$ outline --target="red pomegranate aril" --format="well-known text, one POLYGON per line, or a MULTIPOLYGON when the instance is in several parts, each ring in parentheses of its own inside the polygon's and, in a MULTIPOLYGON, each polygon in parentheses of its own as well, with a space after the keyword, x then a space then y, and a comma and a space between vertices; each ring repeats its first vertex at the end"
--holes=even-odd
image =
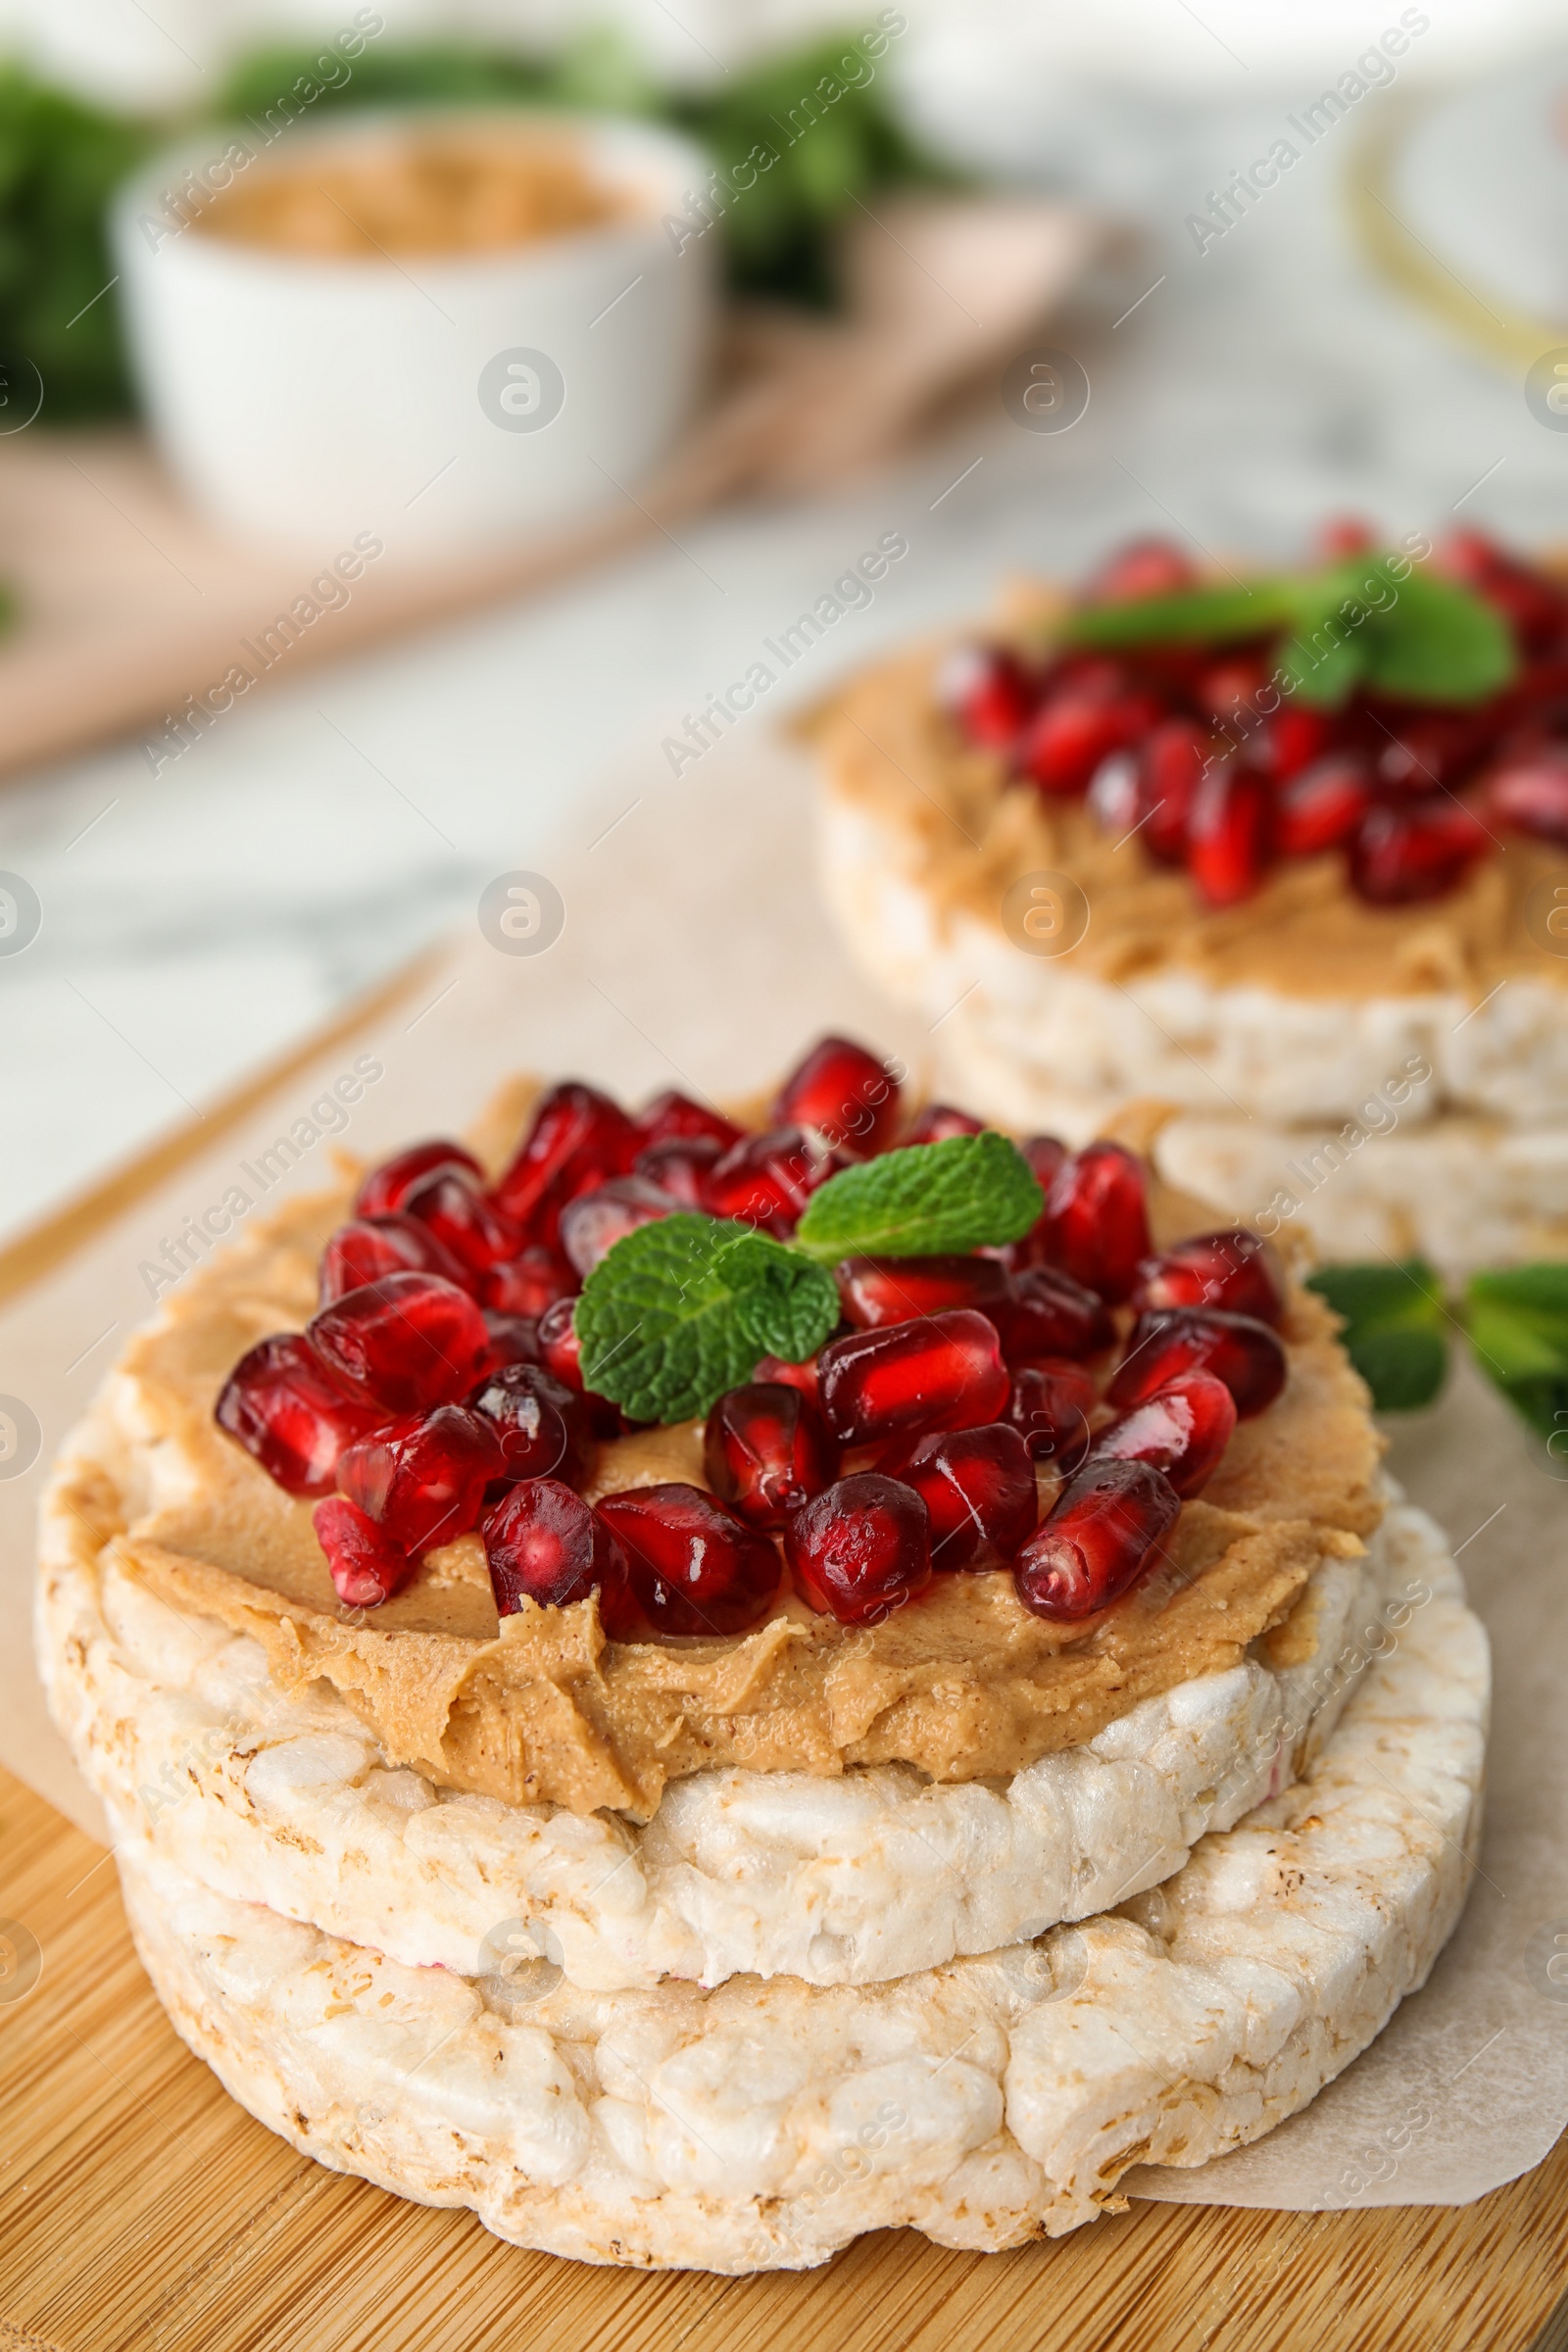
POLYGON ((938 705, 949 713, 969 742, 986 749, 1006 750, 1016 739, 1039 699, 1039 674, 1007 648, 981 645, 957 648, 942 662, 937 672, 935 689, 938 705))
POLYGON ((331 1373, 353 1394, 397 1414, 421 1411, 466 1393, 484 1368, 490 1341, 480 1309, 469 1296, 442 1278, 410 1272, 387 1275, 345 1296, 318 1313, 308 1328, 309 1341, 331 1373))
POLYGON ((461 1145, 446 1139, 435 1139, 405 1150, 369 1172, 362 1184, 354 1205, 358 1218, 389 1214, 403 1209, 408 1190, 433 1172, 444 1167, 465 1173, 477 1187, 483 1184, 483 1172, 477 1159, 461 1145))
POLYGON ((494 1264, 514 1255, 524 1239, 514 1220, 501 1212, 463 1171, 440 1167, 416 1179, 404 1194, 404 1213, 423 1221, 471 1277, 478 1276, 494 1264))
POLYGON ((1511 758, 1493 770, 1488 780, 1488 803, 1491 815, 1497 821, 1548 841, 1568 846, 1568 745, 1548 744, 1533 754, 1511 758))
POLYGON ((818 1360, 812 1357, 803 1362, 794 1362, 768 1353, 758 1360, 752 1375, 753 1384, 781 1384, 795 1389, 815 1406, 819 1406, 818 1360))
POLYGON ((729 1635, 747 1630, 765 1615, 775 1596, 781 1577, 780 1557, 773 1544, 698 1487, 676 1482, 629 1490, 604 1497, 597 1506, 598 1515, 626 1554, 631 1593, 654 1631, 676 1635, 729 1635))
POLYGON ((1086 1466, 1066 1483, 1048 1515, 1020 1550, 1013 1566, 1019 1598, 1032 1613, 1051 1620, 1076 1620, 1099 1612, 1122 1595, 1143 1574, 1167 1558, 1167 1541, 1180 1513, 1180 1498, 1164 1473, 1142 1461, 1105 1461, 1086 1466))
POLYGON ((746 1130, 721 1113, 696 1102, 678 1091, 670 1090, 656 1097, 634 1120, 641 1151, 674 1141, 710 1140, 725 1151, 739 1141, 746 1130))
POLYGON ((852 1333, 823 1347, 817 1361, 822 1413, 830 1432, 841 1445, 858 1446, 939 1428, 955 1429, 981 1425, 997 1418, 1009 1390, 996 1327, 984 1314, 962 1307, 909 1323, 852 1333))
POLYGON ((504 1314, 540 1318, 553 1304, 574 1296, 581 1286, 574 1269, 560 1252, 542 1244, 530 1244, 510 1260, 490 1267, 480 1280, 478 1294, 484 1309, 504 1314))
POLYGON ((561 1244, 578 1275, 585 1280, 617 1242, 631 1232, 674 1213, 681 1203, 643 1178, 631 1175, 616 1178, 591 1192, 579 1195, 561 1211, 560 1232, 561 1244))
POLYGON ((1196 1370, 1175 1380, 1096 1436, 1088 1459, 1141 1460, 1163 1472, 1183 1499, 1198 1495, 1220 1462, 1238 1417, 1235 1401, 1225 1384, 1210 1372, 1196 1370))
POLYGON ((1334 723, 1327 713, 1307 708, 1287 705, 1264 715, 1250 730, 1241 751, 1245 763, 1280 787, 1329 755, 1334 723))
POLYGON ((1023 1364, 1012 1374, 1006 1403, 1000 1417, 1019 1435, 1034 1459, 1051 1462, 1063 1475, 1081 1463, 1090 1446, 1089 1415, 1096 1401, 1095 1383, 1081 1364, 1062 1358, 1023 1364))
POLYGON ((860 1330, 890 1325, 958 1307, 972 1307, 1000 1322, 1010 1300, 1012 1284, 1006 1269, 999 1260, 970 1254, 893 1258, 855 1256, 842 1260, 834 1270, 844 1319, 860 1330))
POLYGON ((1116 1330, 1102 1297, 1056 1267, 1033 1267, 1013 1277, 1013 1299, 1000 1318, 1004 1358, 1011 1364, 1050 1358, 1086 1359, 1101 1353, 1113 1344, 1116 1330))
POLYGON ((924 1107, 903 1140, 906 1145, 923 1144, 949 1140, 957 1136, 978 1134, 984 1131, 984 1123, 966 1112, 945 1103, 935 1102, 924 1107))
POLYGON ((1063 1161, 1051 1184, 1045 1214, 1031 1238, 1038 1254, 1106 1299, 1116 1303, 1130 1296, 1142 1260, 1152 1252, 1143 1164, 1131 1152, 1111 1142, 1096 1142, 1063 1161))
POLYGON ((1020 761, 1023 772, 1048 796, 1077 797, 1085 793, 1103 760, 1139 742, 1165 714, 1156 696, 1134 686, 1107 663, 1104 674, 1064 682, 1051 692, 1030 723, 1021 745, 1020 761))
POLYGON ((215 1415, 220 1427, 246 1449, 274 1482, 293 1495, 321 1495, 332 1492, 339 1455, 380 1418, 377 1408, 347 1395, 303 1334, 283 1334, 258 1342, 233 1367, 218 1398, 215 1415))
POLYGON ((1517 561, 1479 532, 1463 531, 1451 535, 1435 553, 1434 569, 1471 588, 1504 614, 1521 645, 1530 652, 1548 645, 1563 631, 1565 616, 1564 598, 1556 583, 1517 561))
POLYGON ((1132 1303, 1141 1311, 1184 1307, 1210 1307, 1253 1317, 1272 1325, 1280 1321, 1286 1296, 1277 1254, 1261 1236, 1239 1227, 1187 1238, 1142 1264, 1132 1303))
POLYGON ((1355 755, 1331 755, 1302 770, 1278 792, 1275 805, 1275 847, 1282 858, 1305 858, 1321 855, 1341 846, 1356 832, 1372 802, 1365 763, 1355 755))
POLYGON ((813 1609, 852 1624, 878 1624, 926 1588, 932 1575, 929 1511, 921 1495, 910 1486, 876 1472, 860 1472, 841 1480, 789 1516, 784 1544, 797 1590, 813 1609))
MULTIPOLYGON (((643 1140, 627 1115, 607 1095, 577 1080, 553 1087, 540 1102, 526 1138, 493 1191, 501 1209, 523 1225, 530 1225, 537 1219, 549 1224, 552 1210, 578 1193, 625 1172, 643 1140)), ((547 1229, 531 1237, 548 1241, 554 1237, 547 1229)))
POLYGON ((788 1511, 821 1492, 837 1474, 837 1451, 813 1403, 792 1383, 752 1383, 721 1395, 707 1417, 704 1439, 706 1476, 716 1494, 749 1525, 765 1530, 781 1529, 788 1511))
POLYGON ((374 1523, 394 1545, 411 1557, 452 1542, 478 1523, 486 1485, 503 1471, 503 1449, 498 1430, 478 1413, 461 1405, 443 1404, 429 1414, 399 1419, 371 1433, 344 1451, 337 1466, 337 1491, 374 1523))
POLYGON ((1268 682, 1268 670, 1262 662, 1244 656, 1223 657, 1209 663, 1198 678, 1195 697, 1203 710, 1246 733, 1261 721, 1255 703, 1268 682))
POLYGON ((580 1359, 580 1346, 574 1326, 575 1298, 566 1298, 548 1309, 540 1319, 537 1333, 539 1360, 545 1369, 570 1391, 583 1396, 589 1410, 593 1433, 604 1440, 620 1434, 623 1425, 619 1409, 612 1400, 584 1389, 580 1359))
POLYGON ((838 1152, 824 1149, 807 1129, 797 1126, 772 1129, 744 1139, 716 1164, 708 1182, 706 1205, 710 1213, 740 1221, 779 1238, 792 1232, 810 1195, 846 1162, 838 1152))
POLYGON ((335 1494, 318 1503, 313 1514, 313 1528, 326 1559, 334 1589, 345 1607, 375 1607, 389 1598, 412 1574, 414 1563, 373 1521, 349 1500, 335 1494))
POLYGON ((597 1590, 601 1621, 612 1640, 632 1640, 641 1622, 629 1596, 626 1559, 611 1531, 570 1488, 553 1478, 535 1478, 515 1484, 486 1515, 482 1531, 493 1592, 500 1616, 516 1613, 526 1599, 544 1607, 565 1607, 584 1601, 597 1590))
POLYGON ((1370 552, 1375 544, 1375 534, 1364 518, 1351 514, 1331 517, 1319 525, 1313 535, 1312 546, 1314 555, 1324 564, 1343 562, 1370 552))
POLYGON ((1187 822, 1186 864, 1200 895, 1209 906, 1220 907, 1235 904, 1256 893, 1273 855, 1273 799, 1262 779, 1231 760, 1213 763, 1198 781, 1187 822))
POLYGON ((1142 809, 1139 761, 1135 752, 1121 751, 1102 760, 1091 779, 1087 795, 1087 809, 1102 831, 1112 836, 1118 844, 1138 830, 1142 809))
POLYGON ((879 1459, 876 1471, 910 1487, 924 1501, 929 1515, 931 1564, 938 1572, 990 1563, 999 1556, 1009 1559, 1034 1527, 1038 1514, 1036 1477, 1028 1446, 1018 1430, 999 1422, 972 1429, 933 1435, 897 1445, 879 1459))
POLYGON ((852 1041, 830 1036, 820 1040, 783 1083, 770 1113, 779 1126, 802 1126, 858 1157, 870 1157, 890 1146, 899 1127, 902 1088, 882 1061, 852 1041))
POLYGON ((1287 1353, 1276 1332, 1253 1316, 1198 1308, 1181 1308, 1141 1313, 1129 1339, 1125 1354, 1106 1391, 1106 1401, 1118 1410, 1127 1411, 1190 1371, 1205 1370, 1219 1378, 1234 1396, 1240 1418, 1251 1417, 1272 1403, 1284 1387, 1288 1372, 1287 1353))
POLYGON ((1442 802, 1398 808, 1375 804, 1349 843, 1348 869, 1351 887, 1366 903, 1383 906, 1418 903, 1441 898, 1456 887, 1488 846, 1489 836, 1480 821, 1461 803, 1442 802))
POLYGON ((1091 579, 1082 596, 1083 604, 1095 606, 1131 603, 1186 592, 1197 583, 1197 574, 1187 556, 1173 542, 1153 536, 1134 540, 1107 559, 1091 579))
POLYGON ((1489 732, 1486 722, 1472 713, 1392 711, 1387 721, 1372 726, 1369 739, 1376 745, 1377 781, 1405 795, 1422 796, 1460 785, 1473 772, 1485 751, 1489 732))
POLYGON ((688 1137, 672 1136, 651 1146, 638 1154, 632 1174, 656 1186, 682 1207, 693 1212, 706 1209, 710 1178, 729 1146, 710 1136, 688 1137))
POLYGON ((325 1246, 320 1264, 319 1304, 326 1305, 350 1292, 392 1272, 406 1271, 435 1273, 466 1289, 471 1281, 465 1267, 448 1251, 432 1231, 416 1217, 393 1212, 369 1217, 357 1217, 336 1230, 325 1246))
POLYGON ((539 1359, 538 1323, 534 1316, 494 1311, 487 1308, 482 1311, 490 1343, 486 1360, 488 1370, 493 1371, 512 1363, 537 1363, 539 1359))
POLYGON ((1179 866, 1185 859, 1189 822, 1200 780, 1213 753, 1211 732, 1191 719, 1174 718, 1153 729, 1139 750, 1138 836, 1155 861, 1179 866))
MULTIPOLYGON (((1069 1156, 1067 1147, 1056 1137, 1039 1135, 1023 1139, 1017 1146, 1040 1185, 1047 1202, 1056 1175, 1069 1156)), ((1016 1267, 1031 1266, 1039 1261, 1047 1246, 1049 1208, 1043 1207, 1034 1227, 1008 1250, 1007 1262, 1016 1267)))
POLYGON ((514 1479, 555 1477, 567 1486, 579 1487, 594 1452, 591 1417, 585 1399, 537 1363, 518 1362, 498 1368, 475 1388, 468 1400, 472 1411, 493 1426, 502 1458, 498 1474, 514 1479))

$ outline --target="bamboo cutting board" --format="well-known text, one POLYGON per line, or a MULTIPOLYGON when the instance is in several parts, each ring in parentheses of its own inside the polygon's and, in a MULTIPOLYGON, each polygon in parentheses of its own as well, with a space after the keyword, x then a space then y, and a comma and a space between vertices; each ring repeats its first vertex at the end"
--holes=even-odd
POLYGON ((42 1947, 42 1973, 23 1998, 0 2001, 0 2352, 795 2352, 817 2343, 847 2352, 1282 2352, 1310 2345, 1312 2352, 1559 2352, 1564 2336, 1545 2324, 1568 2272, 1568 2140, 1536 2172, 1471 2206, 1310 2215, 1143 2203, 1059 2240, 990 2256, 947 2252, 906 2231, 863 2238, 821 2272, 744 2278, 602 2270, 504 2245, 466 2212, 421 2209, 303 2158, 235 2106, 169 2027, 133 1956, 109 1855, 10 1776, 0 1771, 0 1902, 42 1947))

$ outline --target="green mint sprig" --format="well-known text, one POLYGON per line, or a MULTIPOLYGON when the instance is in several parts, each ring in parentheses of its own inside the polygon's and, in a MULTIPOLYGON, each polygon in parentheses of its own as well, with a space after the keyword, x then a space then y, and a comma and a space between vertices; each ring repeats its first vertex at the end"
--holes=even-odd
POLYGON ((1464 1333, 1480 1368, 1534 1430, 1568 1457, 1568 1262, 1548 1261, 1472 1274, 1461 1296, 1446 1300, 1439 1279, 1424 1261, 1413 1258, 1402 1263, 1351 1264, 1323 1267, 1306 1281, 1346 1321, 1342 1339, 1380 1411, 1406 1411, 1430 1403, 1440 1392, 1447 1371, 1450 1332, 1464 1333))
POLYGON ((684 1211, 634 1230, 612 1246, 586 1280, 574 1316, 585 1387, 614 1400, 637 1420, 669 1423, 705 1414, 722 1392, 747 1380, 762 1354, 803 1362, 822 1345, 839 1319, 839 1295, 829 1265, 848 1255, 919 1256, 1002 1246, 1026 1234, 1044 1208, 1042 1188, 1015 1145, 988 1131, 890 1152, 838 1173, 811 1197, 791 1246, 776 1242, 737 1222, 684 1211))
POLYGON ((1078 611, 1066 623, 1062 640, 1067 646, 1111 652, 1157 644, 1221 644, 1264 637, 1273 639, 1277 665, 1290 690, 1318 708, 1339 708, 1358 689, 1395 699, 1479 705, 1512 682, 1518 666, 1511 631, 1494 606, 1454 582, 1417 571, 1402 555, 1348 559, 1311 573, 1266 577, 1236 586, 1210 587, 1078 611))

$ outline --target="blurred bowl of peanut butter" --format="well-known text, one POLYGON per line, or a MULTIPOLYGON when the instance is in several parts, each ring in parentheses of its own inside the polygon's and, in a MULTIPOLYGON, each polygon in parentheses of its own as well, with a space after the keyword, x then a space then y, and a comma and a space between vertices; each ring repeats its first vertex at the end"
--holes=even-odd
POLYGON ((626 501, 668 455, 701 397, 714 311, 709 241, 669 233, 707 171, 702 151, 677 135, 636 121, 544 111, 417 109, 295 127, 270 150, 249 125, 165 151, 119 192, 111 222, 135 371, 148 420, 170 467, 199 510, 230 535, 309 550, 370 531, 394 554, 455 551, 547 532, 626 501))

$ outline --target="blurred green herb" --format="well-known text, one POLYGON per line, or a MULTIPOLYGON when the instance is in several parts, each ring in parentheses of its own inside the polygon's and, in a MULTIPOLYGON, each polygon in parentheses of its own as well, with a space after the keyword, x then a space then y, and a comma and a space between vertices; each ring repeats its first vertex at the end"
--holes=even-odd
POLYGON ((1446 1373, 1448 1331, 1465 1332, 1478 1365, 1534 1430, 1549 1440, 1568 1428, 1568 1261, 1546 1261, 1473 1274, 1461 1297, 1446 1302, 1434 1271, 1419 1258, 1402 1262, 1330 1265, 1309 1276, 1308 1283, 1345 1320, 1342 1338, 1379 1411, 1412 1410, 1434 1400, 1446 1373))
POLYGON ((1370 1390, 1375 1407, 1381 1411, 1411 1410, 1432 1402, 1443 1386, 1447 1368, 1446 1314, 1437 1277, 1422 1259, 1407 1261, 1326 1266, 1308 1277, 1306 1287, 1319 1294, 1344 1320, 1343 1340, 1352 1362, 1370 1390))

